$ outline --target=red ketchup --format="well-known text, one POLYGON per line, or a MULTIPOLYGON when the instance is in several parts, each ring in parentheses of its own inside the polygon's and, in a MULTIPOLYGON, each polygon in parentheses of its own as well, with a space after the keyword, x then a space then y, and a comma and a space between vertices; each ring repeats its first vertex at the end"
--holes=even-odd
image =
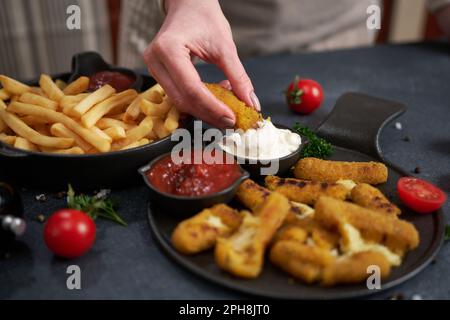
POLYGON ((200 196, 214 194, 227 188, 242 175, 241 171, 237 163, 227 164, 224 161, 223 164, 216 163, 208 164, 203 158, 201 163, 195 164, 191 160, 191 164, 183 163, 174 163, 169 155, 157 161, 147 173, 147 177, 150 183, 157 189, 163 192, 183 196, 200 196))
POLYGON ((136 79, 132 76, 124 74, 119 72, 113 71, 101 71, 94 74, 90 77, 89 90, 94 91, 102 87, 107 84, 111 85, 117 92, 121 92, 131 88, 136 79))

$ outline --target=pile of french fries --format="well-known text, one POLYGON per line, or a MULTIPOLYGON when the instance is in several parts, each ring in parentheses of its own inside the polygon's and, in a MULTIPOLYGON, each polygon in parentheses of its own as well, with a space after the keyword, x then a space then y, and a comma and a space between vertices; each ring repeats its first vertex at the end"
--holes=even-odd
POLYGON ((0 82, 2 86, 0 90, 0 141, 22 150, 62 154, 93 154, 135 148, 163 138, 171 134, 179 125, 180 114, 165 93, 162 87, 157 84, 144 92, 139 93, 132 89, 117 93, 113 87, 106 85, 93 92, 88 92, 89 78, 83 76, 68 84, 58 79, 54 81, 50 76, 42 74, 38 86, 29 86, 6 76, 0 74, 0 82))

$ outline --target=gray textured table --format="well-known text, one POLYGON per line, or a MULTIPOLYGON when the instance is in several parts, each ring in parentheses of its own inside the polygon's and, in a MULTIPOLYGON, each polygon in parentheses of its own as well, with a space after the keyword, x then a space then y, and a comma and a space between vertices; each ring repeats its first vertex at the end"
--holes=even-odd
MULTIPOLYGON (((381 145, 387 159, 409 171, 420 165, 422 171, 420 176, 433 182, 450 194, 450 46, 446 44, 420 44, 416 45, 388 46, 312 54, 271 56, 246 61, 245 65, 254 83, 265 114, 271 115, 274 121, 288 125, 296 121, 314 127, 329 113, 337 98, 346 91, 358 91, 402 102, 408 107, 408 111, 396 121, 402 122, 403 130, 397 130, 392 123, 382 132, 381 145), (298 116, 289 112, 283 99, 282 92, 295 74, 316 79, 323 85, 325 93, 324 105, 312 116, 298 116), (410 142, 402 141, 405 134, 411 138, 410 142)), ((64 201, 52 196, 44 203, 36 202, 35 197, 41 190, 29 190, 23 192, 26 216, 29 220, 29 231, 6 257, 0 257, 0 298, 22 299, 26 298, 39 299, 93 299, 97 298, 156 299, 229 299, 250 297, 217 286, 200 279, 173 263, 158 247, 152 238, 146 218, 147 193, 143 186, 128 190, 114 191, 113 196, 121 204, 120 213, 130 225, 125 228, 106 221, 99 221, 97 233, 98 238, 92 251, 79 259, 67 262, 54 257, 45 247, 42 236, 43 224, 32 220, 39 212, 47 215, 64 205, 64 201), (69 291, 66 287, 66 267, 71 264, 78 264, 82 271, 82 291, 69 291)), ((450 298, 450 245, 444 244, 435 262, 407 283, 374 297, 384 299, 400 292, 407 299, 418 293, 423 299, 450 298)), ((211 66, 202 66, 198 68, 206 81, 222 80, 221 74, 211 66)), ((444 208, 447 222, 450 205, 448 201, 444 208)))

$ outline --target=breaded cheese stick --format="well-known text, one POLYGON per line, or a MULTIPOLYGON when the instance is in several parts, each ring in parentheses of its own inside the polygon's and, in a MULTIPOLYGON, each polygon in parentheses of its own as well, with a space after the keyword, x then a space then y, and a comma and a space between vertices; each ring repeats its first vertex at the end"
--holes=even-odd
POLYGON ((419 243, 419 236, 417 231, 411 223, 401 220, 394 216, 384 214, 379 212, 364 208, 358 205, 328 197, 322 195, 316 203, 314 216, 317 221, 326 227, 333 228, 338 228, 347 223, 359 230, 363 239, 369 241, 384 245, 397 254, 402 255, 408 250, 416 248, 419 243))
MULTIPOLYGON (((331 250, 339 247, 340 240, 341 236, 336 230, 328 229, 323 226, 312 216, 308 216, 301 219, 298 218, 294 219, 290 219, 291 215, 288 215, 282 229, 291 227, 295 229, 295 228, 299 228, 305 231, 307 235, 307 241, 321 248, 331 250)), ((285 237, 282 234, 283 230, 280 230, 281 238, 285 237)), ((289 232, 287 236, 289 239, 289 232)))
POLYGON ((274 192, 268 196, 266 200, 256 209, 255 214, 245 213, 243 221, 238 231, 229 238, 219 238, 215 248, 215 261, 220 268, 236 276, 246 278, 256 278, 260 273, 263 266, 265 249, 274 236, 276 232, 283 222, 289 210, 290 206, 287 198, 280 194, 274 192))
POLYGON ((379 267, 381 279, 387 278, 390 274, 391 266, 383 254, 377 252, 367 251, 365 252, 361 252, 348 256, 343 256, 338 258, 324 268, 321 284, 325 286, 331 286, 339 284, 350 284, 364 282, 371 275, 368 272, 368 266, 375 266, 379 267))
MULTIPOLYGON (((267 197, 271 194, 271 191, 261 186, 252 180, 250 179, 245 179, 238 188, 236 195, 237 200, 246 207, 254 212, 258 206, 262 204, 267 197)), ((313 209, 304 204, 290 201, 291 208, 287 219, 292 219, 294 220, 303 215, 307 215, 313 213, 313 209)))
POLYGON ((270 251, 270 261, 284 271, 296 278, 309 284, 320 281, 322 279, 322 275, 325 269, 334 262, 335 258, 329 251, 318 247, 303 244, 293 241, 277 241, 272 247, 270 251))
POLYGON ((351 192, 351 197, 352 201, 361 206, 367 208, 384 213, 390 215, 401 215, 401 210, 387 199, 380 190, 368 184, 364 183, 360 183, 353 188, 351 192))
POLYGON ((232 110, 236 117, 235 128, 245 131, 251 128, 257 128, 257 122, 261 120, 261 114, 254 109, 238 99, 232 91, 228 90, 217 84, 211 84, 205 83, 206 86, 216 98, 220 100, 232 110))
POLYGON ((388 173, 387 167, 383 163, 377 162, 354 162, 332 161, 325 160, 314 158, 305 158, 298 161, 294 169, 294 176, 299 179, 303 179, 317 181, 335 182, 339 180, 352 180, 358 183, 379 184, 387 181, 388 173))
POLYGON ((242 182, 238 188, 236 193, 236 197, 240 203, 252 211, 255 211, 257 207, 261 205, 264 201, 271 193, 269 190, 261 186, 252 180, 251 179, 247 179, 242 182))
POLYGON ((205 209, 196 215, 188 219, 183 221, 177 226, 172 234, 172 243, 176 250, 184 254, 195 254, 213 247, 215 244, 218 237, 226 237, 238 229, 242 221, 242 218, 237 211, 224 204, 219 204, 209 208, 205 209))
POLYGON ((286 196, 289 200, 306 204, 313 205, 321 195, 325 195, 342 200, 346 199, 348 192, 346 188, 343 185, 330 182, 325 182, 302 180, 291 178, 282 178, 275 176, 266 176, 265 181, 266 187, 270 190, 278 192, 286 196))

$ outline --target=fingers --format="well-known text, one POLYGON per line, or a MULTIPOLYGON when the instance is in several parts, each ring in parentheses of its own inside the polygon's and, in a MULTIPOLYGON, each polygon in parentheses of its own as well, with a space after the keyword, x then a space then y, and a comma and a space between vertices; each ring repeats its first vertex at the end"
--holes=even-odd
POLYGON ((228 79, 235 94, 243 101, 249 106, 253 106, 256 110, 260 111, 261 109, 260 103, 254 91, 254 89, 250 79, 247 74, 239 58, 236 50, 234 46, 232 50, 224 50, 221 57, 218 65, 223 71, 228 79))
POLYGON ((185 56, 173 53, 168 60, 165 55, 159 55, 161 60, 156 59, 154 54, 152 59, 146 59, 150 72, 154 77, 164 88, 169 96, 181 111, 186 112, 218 128, 229 128, 234 126, 235 120, 235 115, 228 107, 221 102, 217 100, 201 81, 197 72, 190 60, 189 54, 185 56))
POLYGON ((232 92, 232 87, 230 81, 228 80, 221 80, 223 81, 219 82, 219 85, 228 90, 231 90, 232 92))

